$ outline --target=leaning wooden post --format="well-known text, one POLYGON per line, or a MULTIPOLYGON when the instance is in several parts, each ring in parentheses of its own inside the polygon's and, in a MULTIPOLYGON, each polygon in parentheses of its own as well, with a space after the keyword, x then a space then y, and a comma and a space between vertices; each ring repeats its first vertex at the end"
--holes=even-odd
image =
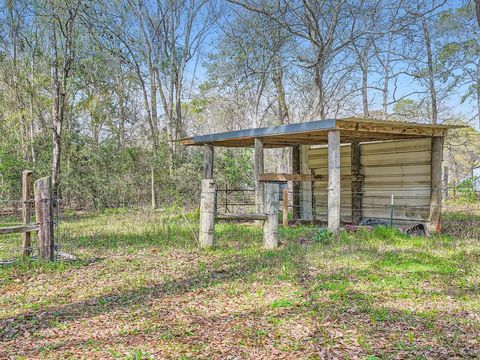
MULTIPOLYGON (((24 225, 29 225, 31 221, 31 202, 30 202, 32 194, 31 195, 32 179, 32 171, 28 170, 24 170, 22 174, 22 199, 23 203, 22 208, 22 219, 24 225)), ((31 253, 31 232, 26 232, 22 234, 23 253, 23 257, 24 261, 31 253)))
POLYGON ((216 187, 215 180, 211 179, 202 179, 202 190, 200 208, 200 224, 199 241, 201 247, 214 247, 214 229, 215 225, 216 205, 216 187))
POLYGON ((431 185, 430 208, 430 220, 428 228, 429 232, 440 232, 441 228, 441 217, 442 195, 442 172, 443 150, 444 137, 432 137, 431 158, 431 185))
POLYGON ((288 188, 284 188, 282 198, 283 196, 282 203, 282 214, 283 220, 282 222, 284 227, 288 227, 288 188))
POLYGON ((53 205, 51 189, 52 187, 51 177, 45 177, 37 180, 35 183, 35 204, 36 220, 39 224, 38 239, 38 244, 39 260, 54 260, 54 244, 53 221, 53 205))
POLYGON ((328 132, 328 229, 334 232, 338 232, 340 228, 341 212, 340 213, 341 204, 340 200, 341 194, 340 162, 340 146, 341 142, 339 130, 332 130, 328 132))
POLYGON ((255 204, 257 213, 264 213, 264 183, 259 180, 259 175, 264 173, 264 154, 263 139, 259 138, 255 138, 254 145, 254 165, 255 187, 255 204))
POLYGON ((279 191, 279 184, 273 183, 267 183, 265 186, 265 215, 267 215, 267 218, 264 222, 264 226, 263 230, 264 234, 264 247, 267 249, 273 249, 278 247, 278 225, 279 191))

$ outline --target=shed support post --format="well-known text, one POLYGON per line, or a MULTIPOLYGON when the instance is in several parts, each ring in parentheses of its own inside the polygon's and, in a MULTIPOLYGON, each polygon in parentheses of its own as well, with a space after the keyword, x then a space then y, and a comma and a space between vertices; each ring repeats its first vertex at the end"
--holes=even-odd
POLYGON ((330 130, 328 133, 328 229, 333 232, 338 232, 340 228, 341 204, 340 200, 341 192, 340 163, 340 130, 330 130))
POLYGON ((207 179, 213 179, 213 173, 214 153, 214 148, 211 144, 207 144, 205 145, 204 146, 205 150, 204 155, 204 178, 207 179))
POLYGON ((215 180, 211 179, 202 179, 202 189, 200 207, 200 219, 199 242, 201 247, 214 247, 214 229, 215 225, 216 205, 216 187, 215 180))
MULTIPOLYGON (((312 200, 312 181, 303 181, 301 184, 301 218, 308 221, 313 221, 312 200)), ((308 156, 310 145, 301 145, 301 170, 302 174, 311 174, 308 164, 308 156)))
POLYGON ((255 187, 255 205, 257 213, 264 213, 264 183, 259 180, 259 175, 264 173, 264 154, 263 139, 259 138, 255 138, 254 149, 254 165, 255 187))
POLYGON ((430 208, 430 220, 428 228, 429 232, 440 232, 441 228, 441 217, 442 195, 442 172, 443 150, 444 137, 432 137, 431 160, 431 185, 430 208))
MULTIPOLYGON (((301 183, 297 181, 292 181, 292 200, 293 212, 292 210, 293 215, 293 219, 301 219, 301 183)), ((292 148, 292 174, 301 174, 301 152, 300 145, 293 145, 292 148)))
POLYGON ((359 142, 351 142, 351 171, 352 175, 351 188, 352 218, 352 223, 358 225, 362 219, 362 195, 363 181, 364 177, 361 171, 361 148, 359 142))
POLYGON ((282 200, 283 204, 282 209, 282 222, 284 227, 288 227, 288 211, 289 213, 288 204, 288 188, 284 188, 283 191, 282 200))
MULTIPOLYGON (((22 209, 22 221, 24 225, 29 225, 31 221, 31 210, 32 210, 30 201, 32 196, 31 192, 32 182, 32 171, 28 170, 24 170, 22 174, 22 202, 23 200, 22 209)), ((26 232, 22 234, 23 254, 24 261, 31 253, 31 232, 26 232)))
POLYGON ((279 193, 279 184, 275 183, 267 183, 265 186, 265 214, 267 215, 267 219, 264 222, 264 247, 267 249, 273 249, 278 247, 278 227, 279 193))
POLYGON ((49 177, 40 178, 35 183, 35 204, 36 220, 39 224, 38 239, 38 252, 40 260, 54 260, 54 245, 53 222, 53 212, 52 189, 52 183, 50 175, 49 177))

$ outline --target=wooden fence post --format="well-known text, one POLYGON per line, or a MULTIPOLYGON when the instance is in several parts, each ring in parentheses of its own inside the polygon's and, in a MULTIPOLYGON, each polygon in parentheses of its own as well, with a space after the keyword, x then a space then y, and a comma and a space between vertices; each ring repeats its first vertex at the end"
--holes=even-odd
POLYGON ((283 191, 283 200, 282 198, 283 206, 283 214, 282 212, 283 220, 283 225, 284 227, 288 227, 288 188, 284 188, 283 191))
POLYGON ((201 247, 214 247, 214 229, 215 225, 216 205, 216 187, 215 180, 211 179, 202 179, 202 188, 200 208, 200 220, 199 241, 201 247))
POLYGON ((264 247, 267 249, 273 249, 278 247, 278 219, 279 197, 279 184, 275 183, 267 183, 265 186, 265 215, 267 215, 267 218, 264 222, 264 247))
POLYGON ((36 220, 39 224, 38 239, 38 244, 39 260, 54 260, 54 247, 53 224, 53 205, 51 187, 52 187, 51 180, 51 176, 38 179, 35 183, 35 204, 36 220))
MULTIPOLYGON (((32 182, 32 171, 28 170, 24 170, 22 174, 22 220, 24 225, 29 225, 31 221, 31 202, 30 202, 32 194, 31 192, 32 182)), ((24 261, 31 253, 31 232, 26 232, 22 234, 23 254, 24 261)))

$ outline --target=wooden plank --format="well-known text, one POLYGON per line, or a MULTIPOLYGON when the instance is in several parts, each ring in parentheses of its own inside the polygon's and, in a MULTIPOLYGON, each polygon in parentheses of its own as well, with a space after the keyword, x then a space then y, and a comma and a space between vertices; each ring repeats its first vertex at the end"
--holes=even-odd
POLYGON ((33 225, 18 225, 14 226, 0 227, 0 234, 24 233, 36 232, 39 231, 39 226, 35 224, 31 224, 33 225))
POLYGON ((378 154, 366 155, 362 154, 362 166, 379 165, 401 165, 430 164, 431 151, 423 151, 418 151, 411 155, 406 156, 404 153, 398 153, 390 154, 392 153, 378 154))
POLYGON ((266 173, 262 174, 259 174, 258 179, 259 181, 264 182, 283 182, 292 181, 296 182, 307 181, 312 181, 312 176, 309 174, 295 174, 275 173, 266 173))
POLYGON ((328 186, 328 227, 330 231, 338 232, 340 228, 341 215, 340 208, 340 192, 341 188, 340 169, 340 131, 336 130, 328 131, 328 169, 329 173, 328 186))
POLYGON ((199 242, 201 247, 214 247, 214 232, 215 226, 216 204, 216 187, 215 180, 211 179, 202 179, 202 189, 200 205, 200 219, 199 238, 199 242))
POLYGON ((362 154, 367 155, 381 154, 392 153, 406 153, 420 151, 430 151, 431 147, 431 138, 421 138, 419 139, 415 139, 395 141, 382 142, 370 143, 361 145, 362 149, 362 154))
MULTIPOLYGON (((23 200, 22 209, 22 218, 23 224, 30 224, 31 218, 32 207, 30 202, 32 195, 31 191, 32 187, 32 171, 28 170, 24 170, 22 174, 22 202, 23 200)), ((31 232, 23 232, 22 236, 23 258, 24 260, 30 256, 31 252, 31 232)))
POLYGON ((204 148, 205 149, 204 156, 204 179, 213 179, 214 163, 214 149, 213 145, 209 144, 206 144, 204 148))
POLYGON ((267 218, 264 222, 263 228, 264 238, 264 247, 267 249, 273 249, 278 247, 278 221, 279 199, 279 184, 271 183, 267 183, 265 187, 265 215, 267 215, 267 218))
POLYGON ((260 220, 262 221, 267 219, 267 215, 263 214, 253 213, 217 213, 215 217, 216 219, 223 220, 260 220))
POLYGON ((38 236, 38 251, 40 260, 54 260, 54 244, 53 221, 53 205, 51 187, 52 189, 51 177, 44 177, 39 179, 35 183, 35 201, 36 219, 39 225, 38 236))

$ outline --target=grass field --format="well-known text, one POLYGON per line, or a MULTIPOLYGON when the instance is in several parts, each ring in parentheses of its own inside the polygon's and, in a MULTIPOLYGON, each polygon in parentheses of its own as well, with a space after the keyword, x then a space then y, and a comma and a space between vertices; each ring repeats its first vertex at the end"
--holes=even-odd
MULTIPOLYGON (((281 248, 274 251, 261 250, 261 229, 245 225, 219 224, 216 233, 219 247, 209 251, 197 249, 195 236, 197 229, 195 216, 130 211, 67 216, 61 224, 61 248, 80 257, 78 261, 39 265, 34 261, 29 266, 16 264, 0 267, 0 358, 177 359, 215 358, 226 359, 286 359, 319 358, 371 359, 408 358, 417 359, 478 358, 480 345, 480 214, 446 213, 444 227, 447 234, 425 238, 407 236, 386 227, 354 234, 341 233, 338 238, 328 237, 311 227, 281 229, 281 248)), ((0 240, 19 245, 18 239, 3 236, 0 240)))

